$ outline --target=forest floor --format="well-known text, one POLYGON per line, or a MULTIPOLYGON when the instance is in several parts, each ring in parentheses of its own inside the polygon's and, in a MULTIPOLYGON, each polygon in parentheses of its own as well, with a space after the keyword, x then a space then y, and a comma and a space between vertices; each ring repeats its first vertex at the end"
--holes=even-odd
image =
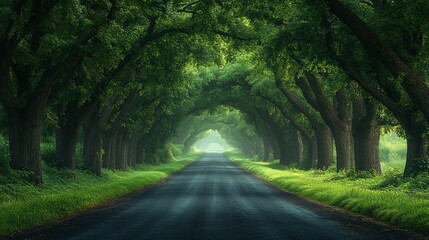
POLYGON ((333 206, 339 207, 355 213, 361 214, 382 222, 405 229, 415 231, 429 236, 429 174, 423 174, 414 178, 404 179, 401 172, 390 170, 380 176, 375 176, 369 173, 343 172, 338 173, 334 170, 320 171, 322 170, 314 170, 306 171, 280 165, 278 161, 261 162, 254 159, 249 159, 236 153, 227 153, 231 161, 254 174, 286 190, 317 201, 333 206))
POLYGON ((141 190, 164 180, 170 175, 180 170, 201 156, 201 154, 195 154, 179 157, 176 161, 157 165, 139 165, 126 171, 107 170, 103 169, 101 177, 97 177, 84 171, 79 170, 74 173, 45 166, 44 184, 40 186, 35 186, 23 180, 19 180, 23 176, 17 176, 13 179, 0 176, 0 236, 15 233, 27 229, 42 225, 58 222, 94 208, 113 203, 118 199, 137 191, 141 190))

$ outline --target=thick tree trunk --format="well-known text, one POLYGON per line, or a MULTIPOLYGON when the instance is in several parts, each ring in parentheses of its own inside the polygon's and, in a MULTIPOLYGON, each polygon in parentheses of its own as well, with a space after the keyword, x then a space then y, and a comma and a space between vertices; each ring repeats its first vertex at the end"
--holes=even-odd
POLYGON ((308 84, 306 83, 305 79, 296 79, 296 83, 301 89, 305 97, 314 108, 319 111, 324 121, 331 130, 335 140, 337 157, 337 171, 350 169, 354 167, 354 148, 352 132, 352 106, 349 102, 346 89, 342 88, 336 92, 333 105, 324 93, 317 78, 314 74, 307 72, 306 77, 308 84))
POLYGON ((317 169, 326 169, 332 164, 333 160, 333 139, 332 134, 330 130, 327 126, 323 126, 320 124, 318 124, 312 128, 314 129, 317 142, 317 150, 318 154, 317 169))
POLYGON ((108 133, 104 133, 102 138, 103 140, 103 142, 102 147, 104 152, 102 160, 102 167, 105 168, 109 169, 110 168, 110 164, 111 146, 111 141, 110 137, 108 133))
MULTIPOLYGON (((105 132, 106 126, 111 116, 113 109, 111 106, 116 100, 116 96, 112 96, 108 102, 105 106, 101 106, 101 103, 99 102, 94 103, 88 113, 84 127, 84 158, 86 165, 91 172, 96 175, 101 175, 101 170, 103 155, 103 133, 105 132)), ((113 162, 109 159, 109 164, 113 162)), ((110 153, 111 157, 113 155, 110 153)))
POLYGON ((117 148, 115 158, 116 165, 116 169, 118 169, 122 170, 123 168, 123 159, 122 157, 124 152, 124 148, 121 134, 119 133, 118 132, 116 143, 117 148))
POLYGON ((352 131, 352 126, 348 124, 339 124, 336 128, 332 129, 335 142, 337 157, 337 171, 350 169, 354 167, 354 145, 352 131))
POLYGON ((285 149, 286 153, 285 158, 286 162, 284 163, 287 165, 297 164, 298 165, 300 161, 302 153, 302 145, 300 139, 300 137, 297 130, 291 127, 289 127, 289 128, 286 135, 285 136, 285 149))
POLYGON ((315 168, 316 166, 317 161, 318 157, 318 152, 317 139, 315 136, 309 139, 306 139, 306 155, 303 162, 302 167, 307 170, 310 169, 315 168))
POLYGON ((101 130, 97 124, 92 125, 87 123, 84 128, 84 160, 88 169, 97 176, 101 174, 101 165, 103 152, 102 147, 102 135, 101 130))
POLYGON ((278 138, 277 143, 278 141, 279 151, 279 163, 286 166, 290 165, 290 160, 288 157, 287 146, 284 135, 283 137, 278 138))
POLYGON ((136 163, 139 164, 143 163, 145 158, 144 147, 144 139, 142 136, 139 140, 138 138, 136 149, 136 163))
POLYGON ((13 96, 13 92, 10 90, 13 89, 10 77, 11 77, 11 73, 10 75, 11 70, 10 65, 11 67, 12 57, 13 53, 11 52, 12 50, 8 43, 8 40, 5 38, 1 38, 0 41, 0 99, 3 105, 6 109, 8 107, 7 105, 11 103, 13 96))
POLYGON ((103 159, 103 167, 106 168, 111 169, 115 169, 116 167, 116 163, 115 159, 117 147, 116 140, 116 132, 112 131, 108 131, 103 134, 103 152, 104 150, 103 159))
MULTIPOLYGON (((278 140, 276 139, 278 138, 274 138, 274 141, 272 141, 273 159, 280 159, 281 157, 280 148, 284 145, 280 145, 278 140)), ((284 141, 282 140, 279 142, 281 143, 284 141)))
POLYGON ((128 165, 131 166, 135 166, 137 163, 137 150, 136 152, 137 146, 137 140, 134 138, 129 138, 127 139, 128 151, 128 165))
POLYGON ((264 156, 263 155, 263 141, 262 137, 261 137, 257 135, 256 137, 257 147, 257 156, 259 161, 263 160, 264 156))
POLYGON ((375 171, 379 174, 381 173, 381 169, 379 155, 380 127, 377 121, 377 108, 375 104, 366 99, 358 99, 354 105, 353 130, 355 161, 356 171, 375 171))
POLYGON ((78 123, 67 123, 56 129, 56 158, 60 167, 64 167, 72 170, 76 170, 76 147, 78 139, 80 126, 78 123))
POLYGON ((125 131, 119 131, 117 136, 117 140, 116 142, 117 146, 116 157, 116 168, 122 170, 126 170, 127 168, 127 161, 126 157, 127 153, 127 147, 125 143, 125 139, 126 133, 125 131))
POLYGON ((272 143, 271 139, 270 139, 267 137, 263 137, 263 146, 264 154, 263 152, 264 156, 263 157, 264 161, 269 161, 270 159, 270 152, 271 154, 273 150, 272 149, 272 143))
POLYGON ((425 132, 423 128, 415 127, 417 128, 409 128, 405 129, 407 141, 407 157, 406 164, 404 172, 404 177, 410 177, 414 176, 419 173, 424 172, 429 172, 429 165, 428 146, 427 148, 428 140, 424 135, 424 131, 425 132))
POLYGON ((14 169, 31 171, 32 173, 29 180, 37 184, 43 183, 42 175, 40 153, 40 117, 29 113, 23 109, 9 108, 7 114, 9 137, 9 147, 11 158, 10 166, 14 169))

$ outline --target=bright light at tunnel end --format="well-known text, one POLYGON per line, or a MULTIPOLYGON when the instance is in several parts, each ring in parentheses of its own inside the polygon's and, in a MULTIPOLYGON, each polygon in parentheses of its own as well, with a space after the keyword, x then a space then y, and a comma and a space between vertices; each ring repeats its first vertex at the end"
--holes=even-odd
POLYGON ((205 152, 211 152, 218 153, 222 153, 226 151, 225 148, 218 143, 210 143, 205 150, 205 152))
POLYGON ((203 152, 218 153, 222 153, 231 149, 231 148, 227 143, 221 136, 218 131, 214 130, 209 130, 209 135, 200 140, 194 145, 196 149, 203 152))

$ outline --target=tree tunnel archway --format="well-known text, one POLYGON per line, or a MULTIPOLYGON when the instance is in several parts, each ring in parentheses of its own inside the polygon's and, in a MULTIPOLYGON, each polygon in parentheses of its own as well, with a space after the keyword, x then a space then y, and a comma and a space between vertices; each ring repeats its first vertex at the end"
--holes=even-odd
POLYGON ((231 106, 246 114, 246 121, 260 140, 253 147, 263 160, 272 155, 284 164, 299 164, 304 168, 326 168, 335 162, 338 170, 380 171, 378 151, 380 128, 398 132, 408 141, 405 177, 428 171, 429 93, 427 62, 429 25, 425 14, 428 7, 424 2, 382 1, 344 2, 336 0, 263 2, 235 1, 230 2, 214 1, 150 1, 129 3, 122 0, 106 0, 99 4, 89 1, 49 1, 34 5, 29 1, 12 1, 1 6, 0 37, 0 101, 1 133, 7 141, 8 152, 2 161, 7 168, 30 171, 32 182, 42 183, 42 161, 56 167, 74 170, 80 165, 99 176, 103 168, 124 170, 139 163, 156 163, 168 157, 166 147, 178 133, 180 126, 189 116, 220 105, 231 106), (55 153, 52 161, 40 155, 40 143, 55 132, 55 153), (408 14, 396 14, 405 10, 408 14))

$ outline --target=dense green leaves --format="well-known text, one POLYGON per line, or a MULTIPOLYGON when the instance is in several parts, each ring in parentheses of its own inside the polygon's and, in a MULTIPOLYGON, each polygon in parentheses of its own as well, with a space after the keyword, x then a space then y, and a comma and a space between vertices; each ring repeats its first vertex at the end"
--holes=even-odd
MULTIPOLYGON (((429 23, 425 14, 428 7, 425 1, 340 1, 336 0, 304 1, 210 1, 154 0, 140 1, 106 0, 93 2, 75 0, 71 1, 3 1, 0 6, 1 109, 2 134, 9 136, 12 168, 32 170, 41 181, 41 167, 38 148, 40 129, 56 126, 57 146, 56 159, 73 169, 75 155, 66 160, 61 157, 75 151, 77 141, 83 141, 86 165, 98 175, 100 166, 123 169, 152 157, 169 142, 183 143, 187 149, 209 129, 215 129, 234 146, 250 154, 271 155, 282 159, 282 163, 289 164, 288 156, 293 155, 310 167, 320 160, 323 138, 329 142, 333 133, 338 151, 344 144, 349 154, 345 168, 359 168, 359 162, 355 167, 352 147, 342 142, 343 132, 351 131, 347 137, 358 142, 359 124, 367 121, 370 130, 379 133, 379 124, 384 129, 395 129, 405 135, 410 145, 407 163, 407 175, 427 160, 428 105, 428 43, 429 23), (342 15, 346 10, 351 18, 342 15), (34 139, 27 139, 30 131, 34 139)), ((344 153, 341 149, 337 154, 340 169, 344 153)), ((326 153, 326 164, 331 164, 333 154, 326 153)), ((371 156, 379 156, 375 148, 371 156)), ((333 147, 325 146, 325 152, 333 147)))

